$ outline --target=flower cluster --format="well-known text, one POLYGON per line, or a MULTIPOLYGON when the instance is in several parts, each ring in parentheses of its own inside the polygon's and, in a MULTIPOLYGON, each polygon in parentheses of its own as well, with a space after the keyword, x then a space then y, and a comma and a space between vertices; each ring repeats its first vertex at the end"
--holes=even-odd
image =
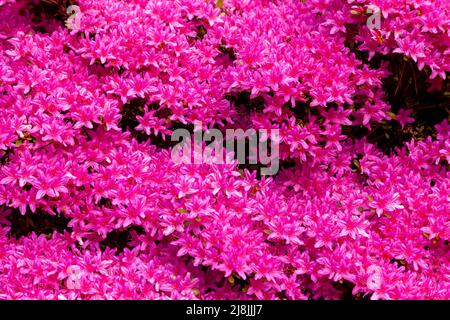
POLYGON ((66 12, 65 1, 0 1, 0 299, 341 299, 345 297, 381 299, 450 299, 450 133, 447 115, 434 121, 428 134, 420 135, 417 116, 406 99, 400 107, 391 103, 387 86, 396 77, 399 89, 407 71, 395 76, 394 58, 399 56, 416 77, 407 86, 445 97, 450 69, 450 5, 449 1, 388 0, 221 0, 78 0, 80 24, 68 29, 60 15, 66 12), (171 158, 170 134, 177 128, 191 128, 199 121, 207 128, 279 129, 281 170, 275 177, 260 177, 256 171, 237 164, 175 163, 171 158), (43 214, 67 222, 63 230, 18 230, 18 220, 29 221, 43 214), (390 151, 380 149, 373 137, 387 126, 408 137, 390 151), (367 29, 367 5, 381 8, 381 28, 367 29), (116 245, 109 239, 119 232, 127 238, 116 245), (44 2, 57 7, 41 11, 44 2))

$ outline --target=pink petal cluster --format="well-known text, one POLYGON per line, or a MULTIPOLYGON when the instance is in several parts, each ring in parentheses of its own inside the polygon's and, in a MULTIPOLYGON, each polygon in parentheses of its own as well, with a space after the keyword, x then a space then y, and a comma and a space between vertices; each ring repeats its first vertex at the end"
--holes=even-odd
POLYGON ((0 1, 0 299, 343 299, 342 287, 349 284, 352 296, 376 299, 450 299, 450 133, 447 119, 439 124, 433 137, 410 141, 388 156, 366 140, 347 137, 344 127, 371 127, 393 118, 402 128, 415 121, 409 110, 403 109, 393 115, 381 82, 392 72, 385 63, 373 69, 348 48, 349 33, 370 58, 397 53, 415 62, 420 70, 429 68, 431 81, 450 72, 450 1, 388 0, 279 0, 158 0, 78 0, 81 16, 79 28, 69 30, 61 22, 46 16, 37 22, 28 9, 31 1, 0 1), (296 165, 283 167, 278 176, 258 178, 255 172, 240 169, 237 164, 179 164, 172 162, 170 150, 159 146, 156 141, 168 139, 175 128, 192 125, 197 121, 210 128, 280 129, 280 159, 296 165), (66 232, 12 237, 9 216, 15 211, 27 217, 40 212, 69 219, 66 232), (102 243, 112 232, 132 230, 128 247, 120 250, 103 247, 102 243), (365 26, 365 7, 372 3, 382 11, 381 29, 371 30, 365 26), (136 114, 134 128, 122 126, 127 109, 136 114), (232 99, 247 94, 247 105, 232 99))

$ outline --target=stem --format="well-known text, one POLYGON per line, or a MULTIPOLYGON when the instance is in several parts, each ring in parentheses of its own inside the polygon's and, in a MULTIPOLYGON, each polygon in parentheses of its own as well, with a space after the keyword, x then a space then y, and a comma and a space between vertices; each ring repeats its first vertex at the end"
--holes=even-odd
POLYGON ((404 60, 403 62, 403 65, 399 81, 396 89, 395 92, 394 96, 397 96, 397 94, 400 88, 400 85, 402 81, 405 69, 406 64, 404 60))
POLYGON ((415 90, 415 92, 417 96, 419 95, 418 92, 417 82, 415 69, 414 69, 412 61, 411 62, 410 64, 409 64, 411 68, 413 75, 415 90))

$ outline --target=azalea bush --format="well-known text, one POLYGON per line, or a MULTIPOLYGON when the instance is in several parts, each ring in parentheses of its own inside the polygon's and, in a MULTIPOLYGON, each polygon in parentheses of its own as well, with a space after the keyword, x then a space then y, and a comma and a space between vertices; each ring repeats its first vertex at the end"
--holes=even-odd
POLYGON ((450 2, 446 0, 208 0, 0 0, 0 299, 450 299, 450 134, 448 121, 450 101, 450 2), (242 165, 235 160, 225 163, 175 163, 171 156, 173 131, 180 128, 191 130, 200 121, 203 129, 277 129, 280 133, 279 145, 280 171, 274 176, 262 176, 257 165, 242 165), (369 29, 370 5, 379 8, 379 26, 369 29))

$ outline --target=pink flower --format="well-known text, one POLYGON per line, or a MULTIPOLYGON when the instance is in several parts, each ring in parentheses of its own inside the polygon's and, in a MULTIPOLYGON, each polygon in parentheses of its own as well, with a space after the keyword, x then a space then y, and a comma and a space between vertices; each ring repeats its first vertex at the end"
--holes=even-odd
POLYGON ((400 109, 398 113, 395 118, 396 118, 396 120, 400 122, 402 129, 403 129, 406 124, 408 123, 412 123, 416 120, 414 118, 410 117, 410 116, 413 111, 414 110, 408 109, 400 109))
POLYGON ((399 193, 395 193, 391 194, 389 192, 385 194, 377 196, 373 201, 372 200, 369 204, 370 207, 375 209, 376 212, 379 217, 385 212, 393 212, 398 209, 403 209, 404 207, 398 200, 400 196, 399 193))
POLYGON ((7 226, 9 226, 11 224, 9 220, 6 218, 13 212, 10 209, 6 208, 0 207, 0 225, 7 226))

